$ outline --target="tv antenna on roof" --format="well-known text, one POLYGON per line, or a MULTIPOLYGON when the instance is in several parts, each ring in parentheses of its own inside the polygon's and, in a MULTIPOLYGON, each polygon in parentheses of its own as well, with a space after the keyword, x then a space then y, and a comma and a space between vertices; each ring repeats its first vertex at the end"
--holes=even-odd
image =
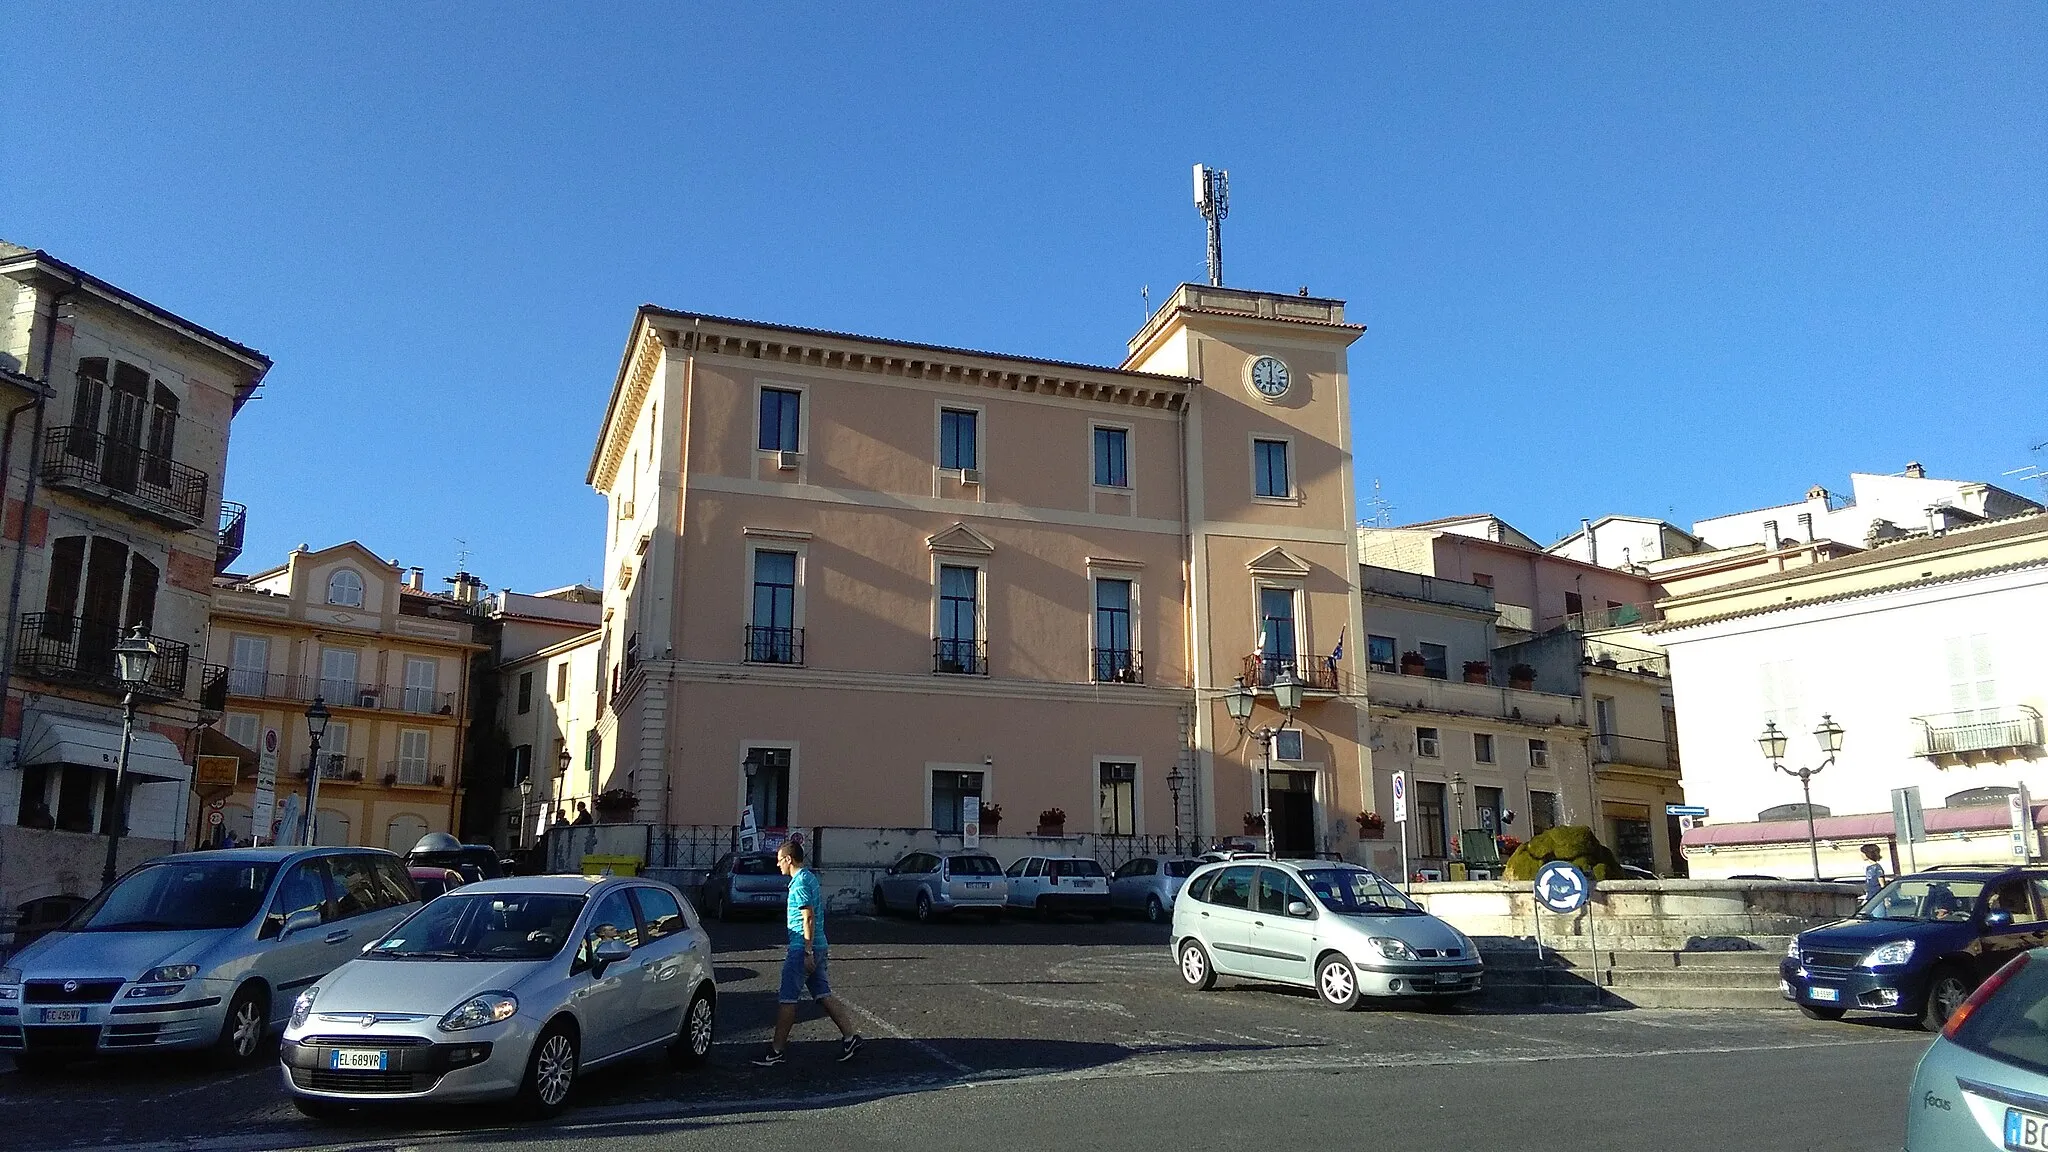
POLYGON ((1212 286, 1222 286, 1221 223, 1228 213, 1228 172, 1197 163, 1194 167, 1194 203, 1207 222, 1207 255, 1209 282, 1212 286))
POLYGON ((1370 523, 1373 527, 1384 528, 1391 527, 1392 516, 1395 506, 1383 496, 1380 479, 1374 478, 1372 485, 1372 495, 1366 502, 1373 511, 1370 523))

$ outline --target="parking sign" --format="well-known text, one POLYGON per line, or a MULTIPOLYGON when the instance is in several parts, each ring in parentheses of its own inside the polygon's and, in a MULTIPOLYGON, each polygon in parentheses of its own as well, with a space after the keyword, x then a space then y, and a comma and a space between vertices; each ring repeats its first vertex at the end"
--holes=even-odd
POLYGON ((1395 772, 1392 777, 1392 819, 1397 823, 1405 823, 1407 816, 1407 801, 1405 785, 1405 772, 1395 772))

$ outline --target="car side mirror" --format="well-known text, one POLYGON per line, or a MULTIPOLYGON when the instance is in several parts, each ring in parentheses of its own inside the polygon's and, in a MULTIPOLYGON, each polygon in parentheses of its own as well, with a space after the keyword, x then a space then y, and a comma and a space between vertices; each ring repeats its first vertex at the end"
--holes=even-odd
POLYGON ((1985 916, 1985 927, 1992 929, 2002 929, 2010 926, 2013 921, 2012 914, 2007 911, 1999 910, 1990 912, 1985 916))
POLYGON ((277 934, 278 940, 284 940, 300 932, 319 926, 321 922, 321 913, 316 909, 299 909, 290 913, 284 918, 277 934))
POLYGON ((1306 918, 1312 915, 1312 909, 1308 903, 1298 900, 1289 902, 1286 909, 1287 916, 1299 918, 1306 918))
POLYGON ((593 973, 599 977, 607 967, 629 959, 632 951, 625 941, 615 938, 608 938, 599 941, 593 953, 593 973))

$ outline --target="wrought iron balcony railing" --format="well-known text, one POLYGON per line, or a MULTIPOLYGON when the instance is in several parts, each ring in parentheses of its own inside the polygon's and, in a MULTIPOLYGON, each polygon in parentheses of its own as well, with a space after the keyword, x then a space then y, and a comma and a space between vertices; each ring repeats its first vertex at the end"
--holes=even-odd
POLYGON ((1122 648, 1094 648, 1092 652, 1092 675, 1096 682, 1107 683, 1144 684, 1142 653, 1134 649, 1122 648))
POLYGON ((253 670, 229 669, 227 673, 227 690, 230 695, 257 698, 308 702, 318 697, 328 706, 371 710, 398 711, 420 715, 452 715, 455 693, 426 688, 383 685, 335 678, 298 676, 253 670))
POLYGON ((947 674, 988 675, 986 642, 975 639, 960 639, 934 638, 934 672, 947 674))
POLYGON ((1243 668, 1247 683, 1257 688, 1271 688, 1283 668, 1291 668, 1297 680, 1310 692, 1333 693, 1338 692, 1338 675, 1334 661, 1328 657, 1311 655, 1298 655, 1255 654, 1245 658, 1243 668))
POLYGON ((220 506, 220 519, 216 559, 216 573, 225 572, 242 553, 245 539, 247 510, 245 505, 235 502, 223 501, 220 506))
POLYGON ((745 660, 751 663, 797 665, 804 665, 804 629, 793 627, 783 628, 748 625, 745 629, 745 660))
MULTIPOLYGON (((42 612, 23 614, 15 666, 20 670, 49 679, 75 681, 118 694, 128 687, 120 680, 113 647, 122 638, 123 630, 115 621, 42 612)), ((191 648, 186 644, 157 637, 158 656, 150 679, 137 690, 147 694, 170 698, 182 697, 187 682, 191 648)))
POLYGON ((2044 731, 2042 714, 2032 707, 2024 706, 1975 712, 1939 714, 1913 718, 1918 730, 1914 755, 1931 758, 1952 756, 1966 758, 1982 753, 2038 748, 2043 745, 2044 731))
POLYGON ((118 439, 82 429, 62 427, 47 430, 43 458, 43 478, 53 486, 77 490, 119 503, 138 514, 181 528, 194 528, 203 523, 209 479, 207 474, 118 439))
POLYGON ((1675 772, 1679 770, 1677 747, 1664 740, 1595 732, 1591 737, 1592 756, 1595 763, 1654 768, 1675 772))
POLYGON ((425 786, 442 787, 447 783, 448 766, 444 764, 433 764, 423 760, 404 760, 387 761, 384 766, 384 777, 389 778, 395 777, 395 783, 402 786, 425 786))

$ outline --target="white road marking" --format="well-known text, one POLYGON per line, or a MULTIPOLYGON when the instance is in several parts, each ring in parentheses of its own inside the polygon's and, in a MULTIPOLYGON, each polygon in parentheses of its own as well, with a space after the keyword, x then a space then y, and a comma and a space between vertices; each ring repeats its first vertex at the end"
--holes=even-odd
POLYGON ((956 1060, 929 1043, 905 1032, 878 1015, 848 1000, 843 996, 837 996, 838 1002, 851 1012, 867 1021, 879 1032, 891 1038, 903 1041, 962 1076, 972 1075, 974 1071, 970 1067, 956 1060))
POLYGON ((1130 1018, 1133 1014, 1122 1004, 1109 1001, 1071 999, 1022 995, 999 988, 981 984, 970 984, 970 986, 1009 1001, 1028 1006, 1060 1011, 1078 1011, 1094 1013, 1106 1013, 1130 1018))

